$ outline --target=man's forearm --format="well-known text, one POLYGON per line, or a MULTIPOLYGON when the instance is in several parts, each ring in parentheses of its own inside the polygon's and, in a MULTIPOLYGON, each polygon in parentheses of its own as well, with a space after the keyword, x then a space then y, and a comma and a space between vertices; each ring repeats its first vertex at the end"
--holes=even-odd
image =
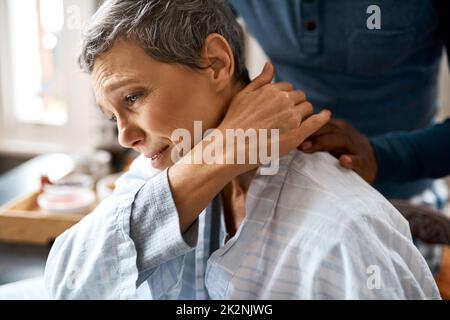
POLYGON ((438 178, 450 174, 450 146, 449 142, 450 132, 450 119, 441 124, 437 124, 429 128, 423 129, 408 133, 404 132, 390 134, 383 136, 371 138, 371 142, 374 148, 378 165, 378 175, 375 183, 392 181, 401 182, 411 181, 422 178, 438 178))

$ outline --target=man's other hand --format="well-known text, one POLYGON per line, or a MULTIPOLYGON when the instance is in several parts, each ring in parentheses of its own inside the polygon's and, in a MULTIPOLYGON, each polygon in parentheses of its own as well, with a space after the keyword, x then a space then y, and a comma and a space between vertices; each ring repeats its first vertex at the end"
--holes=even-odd
POLYGON ((320 129, 304 142, 300 145, 298 149, 306 153, 311 153, 324 151, 328 152, 338 159, 342 167, 353 170, 367 182, 372 185, 377 175, 377 163, 373 148, 368 138, 360 133, 346 122, 342 120, 332 120, 320 129))

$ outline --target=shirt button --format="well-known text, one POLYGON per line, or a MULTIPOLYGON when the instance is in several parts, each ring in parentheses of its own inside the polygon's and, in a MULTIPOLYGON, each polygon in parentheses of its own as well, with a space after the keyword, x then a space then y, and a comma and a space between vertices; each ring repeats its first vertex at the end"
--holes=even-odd
POLYGON ((306 30, 310 32, 311 32, 315 30, 317 26, 315 22, 316 21, 309 20, 304 22, 304 26, 305 30, 306 30))

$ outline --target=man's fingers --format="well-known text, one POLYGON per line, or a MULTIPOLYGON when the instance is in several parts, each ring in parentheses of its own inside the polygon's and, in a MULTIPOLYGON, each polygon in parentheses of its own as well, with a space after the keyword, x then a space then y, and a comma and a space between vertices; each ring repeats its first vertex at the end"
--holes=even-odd
POLYGON ((306 150, 312 147, 312 145, 311 141, 307 140, 305 141, 298 146, 297 149, 300 151, 306 150))
POLYGON ((347 141, 343 135, 339 134, 327 134, 323 135, 310 137, 307 142, 301 145, 300 150, 309 153, 319 152, 326 151, 335 151, 349 148, 347 147, 347 141), (310 141, 310 144, 306 143, 310 141))
POLYGON ((353 160, 354 157, 356 157, 357 156, 353 156, 347 154, 343 154, 345 155, 340 156, 339 161, 341 166, 348 169, 353 169, 355 164, 355 163, 353 160))
POLYGON ((345 120, 339 119, 334 119, 330 122, 336 126, 341 129, 347 130, 351 127, 350 126, 345 120))
POLYGON ((339 128, 334 124, 332 119, 330 119, 329 122, 314 133, 313 136, 318 136, 327 134, 335 134, 338 130, 339 132, 339 128))
POLYGON ((269 84, 273 81, 274 77, 274 68, 272 64, 270 63, 266 63, 260 75, 253 80, 244 90, 245 91, 254 91, 264 86, 265 85, 269 84))
POLYGON ((368 176, 364 175, 366 167, 366 164, 361 156, 344 154, 345 155, 340 156, 339 158, 339 162, 342 167, 355 171, 356 173, 369 183, 372 183, 372 181, 369 181, 368 176))

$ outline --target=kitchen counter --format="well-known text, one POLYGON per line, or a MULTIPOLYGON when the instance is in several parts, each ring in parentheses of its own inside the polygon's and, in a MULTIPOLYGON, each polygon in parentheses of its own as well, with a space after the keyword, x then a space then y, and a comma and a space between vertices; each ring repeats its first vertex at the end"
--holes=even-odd
MULTIPOLYGON (((46 154, 34 158, 22 164, 0 176, 0 206, 18 197, 22 196, 39 189, 41 174, 47 174, 51 180, 56 180, 68 174, 74 167, 74 162, 70 156, 62 154, 46 154)), ((45 263, 50 250, 50 246, 40 246, 4 243, 0 243, 0 285, 21 280, 42 276, 44 272, 45 263)))

